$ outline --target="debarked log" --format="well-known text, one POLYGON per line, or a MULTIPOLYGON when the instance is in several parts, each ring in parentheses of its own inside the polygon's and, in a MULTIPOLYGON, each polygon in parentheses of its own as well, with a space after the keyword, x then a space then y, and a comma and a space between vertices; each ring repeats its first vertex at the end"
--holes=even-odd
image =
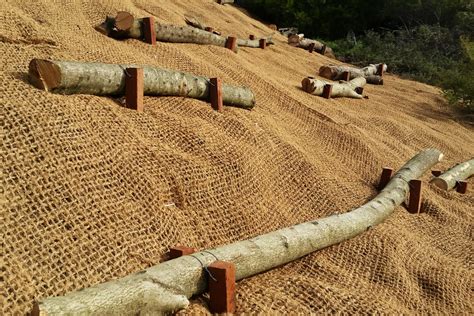
POLYGON ((348 82, 343 81, 337 82, 328 82, 310 77, 302 79, 302 89, 307 92, 315 95, 322 96, 326 85, 332 85, 332 88, 330 96, 333 97, 346 97, 362 99, 363 97, 361 93, 361 88, 363 88, 366 83, 366 79, 362 77, 356 78, 348 82))
POLYGON ((384 73, 387 69, 387 64, 372 64, 363 68, 357 68, 345 65, 338 65, 340 66, 333 65, 325 66, 321 66, 319 70, 319 76, 332 80, 339 80, 343 79, 345 71, 349 73, 350 79, 353 79, 358 77, 362 77, 366 78, 368 84, 383 84, 383 78, 379 74, 380 67, 382 67, 384 73))
POLYGON ((448 170, 444 173, 430 181, 432 183, 438 187, 444 190, 450 190, 456 187, 458 181, 463 181, 474 175, 474 159, 466 161, 455 166, 448 170))
MULTIPOLYGON (((185 25, 182 26, 163 24, 155 22, 156 40, 165 42, 180 43, 192 43, 206 45, 212 45, 226 47, 227 38, 204 30, 198 27, 185 25)), ((139 18, 135 18, 129 12, 118 12, 116 17, 107 16, 105 21, 96 27, 97 30, 106 35, 118 39, 124 39, 129 38, 140 39, 144 38, 143 23, 143 19, 139 18), (119 23, 122 21, 126 21, 126 23, 119 23)), ((258 48, 259 40, 250 41, 237 39, 238 46, 242 46, 258 48)), ((272 37, 266 37, 267 44, 273 44, 272 37)))
MULTIPOLYGON (((183 72, 163 69, 150 66, 91 63, 67 61, 55 61, 39 59, 33 59, 29 65, 29 80, 37 88, 60 94, 122 95, 125 93, 125 79, 127 75, 126 68, 144 68, 144 94, 154 96, 180 96, 205 100, 209 100, 210 86, 209 78, 198 76, 183 72)), ((249 109, 255 106, 255 97, 253 93, 248 87, 223 84, 222 88, 223 104, 249 109)))
POLYGON ((293 34, 288 37, 288 44, 305 49, 306 50, 312 50, 320 53, 321 54, 331 58, 335 59, 335 56, 333 50, 329 47, 322 43, 316 40, 315 40, 304 38, 304 35, 293 34))
POLYGON ((349 212, 307 222, 262 235, 257 237, 171 260, 126 277, 74 292, 58 297, 47 298, 34 305, 33 315, 54 315, 71 314, 94 315, 146 315, 172 312, 187 307, 191 296, 204 292, 207 287, 207 274, 204 268, 217 259, 232 262, 236 269, 236 280, 240 280, 282 265, 324 248, 354 237, 382 222, 406 199, 410 180, 418 178, 427 170, 442 159, 442 153, 435 149, 427 149, 412 158, 395 174, 383 190, 372 200, 360 207, 349 212))

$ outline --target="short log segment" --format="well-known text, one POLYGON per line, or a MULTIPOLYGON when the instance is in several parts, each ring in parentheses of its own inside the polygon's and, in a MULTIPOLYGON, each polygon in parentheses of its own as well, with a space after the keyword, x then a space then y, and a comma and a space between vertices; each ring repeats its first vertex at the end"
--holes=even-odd
MULTIPOLYGON (((210 96, 209 84, 209 78, 197 76, 188 73, 145 66, 74 62, 66 61, 53 61, 38 59, 33 59, 29 66, 29 74, 30 82, 38 88, 55 93, 64 94, 122 95, 125 93, 125 80, 127 75, 124 69, 139 67, 144 69, 144 94, 154 96, 180 96, 199 99, 208 101, 210 96)), ((255 106, 255 96, 249 88, 222 84, 223 104, 249 109, 255 106)))
MULTIPOLYGON (((212 45, 225 47, 227 38, 210 32, 206 31, 202 24, 195 19, 186 16, 186 22, 193 26, 183 25, 185 26, 168 25, 155 22, 155 26, 156 40, 164 42, 181 43, 192 43, 206 45, 212 45)), ((145 37, 143 23, 143 19, 139 18, 135 18, 129 13, 128 20, 124 16, 125 12, 121 11, 121 19, 128 21, 128 25, 132 25, 127 29, 119 29, 115 26, 117 17, 112 17, 108 16, 104 22, 96 27, 96 30, 110 37, 118 39, 124 39, 129 38, 142 39, 145 37)), ((250 41, 252 40, 237 39, 237 45, 242 46, 255 48, 259 48, 259 40, 250 41)), ((266 37, 266 42, 273 45, 272 37, 266 37)))
POLYGON ((184 308, 189 304, 188 299, 193 295, 203 293, 207 287, 207 274, 203 267, 209 265, 217 259, 235 264, 235 279, 240 280, 282 265, 324 248, 354 237, 383 222, 405 199, 409 190, 408 181, 419 177, 443 158, 442 153, 435 149, 428 149, 413 157, 396 173, 384 189, 372 200, 360 207, 349 212, 311 221, 258 236, 251 239, 234 243, 165 262, 129 276, 61 296, 44 299, 35 307, 34 311, 43 315, 73 314, 106 315, 156 314, 171 312, 184 308))
POLYGON ((474 175, 474 158, 465 162, 459 164, 446 171, 446 172, 431 180, 430 182, 440 188, 444 190, 450 190, 455 188, 458 181, 462 181, 467 179, 473 175, 474 175))
POLYGON ((302 89, 307 92, 315 95, 328 97, 324 95, 324 87, 327 85, 333 85, 330 93, 330 97, 347 97, 361 99, 364 97, 357 92, 366 84, 365 78, 361 77, 356 78, 348 82, 332 83, 308 77, 302 80, 302 89))
POLYGON ((290 35, 288 38, 288 43, 292 46, 299 47, 309 51, 316 51, 325 56, 335 59, 335 56, 332 49, 324 44, 318 41, 310 39, 307 39, 299 35, 294 34, 296 35, 290 35))
POLYGON ((349 73, 349 78, 352 79, 359 77, 363 77, 367 79, 367 83, 372 84, 383 85, 383 78, 379 75, 377 75, 379 69, 387 70, 387 64, 372 64, 368 66, 363 68, 357 68, 349 66, 343 65, 338 66, 334 65, 324 66, 320 67, 319 71, 319 75, 325 78, 332 80, 344 80, 345 73, 349 73))

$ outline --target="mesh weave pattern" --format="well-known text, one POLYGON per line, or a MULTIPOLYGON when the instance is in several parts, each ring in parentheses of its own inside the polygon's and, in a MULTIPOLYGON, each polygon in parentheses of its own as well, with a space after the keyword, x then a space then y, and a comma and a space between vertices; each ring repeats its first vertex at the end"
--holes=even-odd
MULTIPOLYGON (((158 263, 170 245, 182 244, 204 249, 248 238, 294 224, 355 208, 373 197, 381 167, 387 165, 397 168, 419 150, 435 146, 447 156, 440 169, 470 158, 474 154, 473 129, 454 122, 437 88, 387 75, 384 86, 366 86, 370 100, 328 100, 304 93, 299 87, 301 79, 334 60, 287 45, 285 37, 274 35, 277 45, 262 49, 241 48, 237 54, 221 47, 160 43, 153 47, 137 40, 115 41, 92 29, 106 17, 124 9, 139 17, 153 15, 161 22, 184 25, 183 14, 193 15, 222 32, 245 38, 250 34, 263 37, 272 31, 234 6, 221 6, 210 0, 180 1, 110 0, 105 1, 4 0, 0 2, 0 111, 2 175, 1 180, 2 239, 2 314, 25 314, 35 299, 63 294, 135 272, 158 263), (257 107, 251 111, 225 107, 223 114, 215 113, 206 102, 176 97, 145 97, 145 113, 126 110, 115 99, 86 95, 57 96, 34 88, 27 81, 27 66, 32 57, 98 62, 146 64, 222 78, 225 83, 250 86, 257 95, 257 107)), ((357 238, 310 255, 285 266, 237 283, 237 312, 458 313, 473 314, 473 234, 474 194, 447 193, 426 185, 422 215, 410 215, 400 206, 389 220, 357 238)), ((207 313, 205 297, 199 297, 183 313, 207 313)))

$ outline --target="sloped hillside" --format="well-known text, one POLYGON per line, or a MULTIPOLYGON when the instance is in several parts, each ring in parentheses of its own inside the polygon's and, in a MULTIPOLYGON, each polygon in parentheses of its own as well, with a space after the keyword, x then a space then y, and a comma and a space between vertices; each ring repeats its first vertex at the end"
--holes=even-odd
MULTIPOLYGON (((372 198, 382 165, 397 168, 422 148, 434 147, 446 154, 441 169, 474 156, 474 130, 454 121, 437 88, 387 75, 384 86, 366 86, 367 100, 325 99, 307 94, 300 89, 301 79, 334 60, 286 45, 286 38, 275 34, 276 45, 264 49, 241 48, 237 54, 221 47, 163 43, 152 46, 137 40, 116 41, 95 31, 93 27, 121 9, 139 16, 154 16, 165 23, 184 24, 184 14, 193 15, 227 35, 232 34, 240 37, 269 35, 272 31, 237 8, 219 5, 210 0, 113 0, 101 1, 5 0, 0 2, 0 79, 2 183, 2 219, 3 245, 2 287, 4 295, 1 314, 25 314, 34 299, 62 294, 132 273, 158 263, 170 245, 183 244, 202 249, 240 240, 304 221, 350 210, 372 198), (177 97, 145 97, 145 109, 142 114, 123 108, 115 99, 88 95, 55 95, 34 88, 27 81, 28 63, 33 57, 111 63, 146 64, 222 78, 225 83, 251 86, 258 102, 253 111, 225 107, 223 114, 213 111, 207 102, 177 97)), ((474 190, 464 195, 425 186, 422 215, 412 215, 400 206, 389 220, 358 238, 313 254, 285 266, 237 283, 237 312, 357 312, 470 314, 474 312, 472 296, 474 190)), ((184 313, 207 312, 206 300, 198 297, 184 313)))

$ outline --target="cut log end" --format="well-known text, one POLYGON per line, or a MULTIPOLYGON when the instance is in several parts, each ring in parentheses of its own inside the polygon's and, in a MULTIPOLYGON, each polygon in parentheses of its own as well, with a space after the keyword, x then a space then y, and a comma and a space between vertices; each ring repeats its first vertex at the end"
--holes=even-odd
POLYGON ((115 18, 115 27, 120 31, 126 31, 130 29, 133 25, 134 21, 134 19, 133 15, 128 12, 124 11, 119 11, 121 12, 118 12, 115 18))
POLYGON ((321 66, 319 70, 319 75, 325 78, 331 79, 332 80, 336 77, 337 73, 332 67, 328 66, 321 66))
POLYGON ((300 41, 300 37, 297 35, 290 35, 288 38, 288 44, 292 46, 296 46, 298 45, 300 41))
POLYGON ((61 81, 61 73, 57 65, 47 60, 37 59, 33 59, 29 65, 29 79, 32 85, 39 89, 50 91, 59 86, 61 81))
POLYGON ((435 179, 431 180, 431 183, 443 190, 448 190, 448 183, 444 180, 440 178, 433 178, 435 179))
POLYGON ((311 78, 304 78, 302 81, 302 88, 305 92, 312 93, 315 89, 315 88, 310 79, 311 78))

